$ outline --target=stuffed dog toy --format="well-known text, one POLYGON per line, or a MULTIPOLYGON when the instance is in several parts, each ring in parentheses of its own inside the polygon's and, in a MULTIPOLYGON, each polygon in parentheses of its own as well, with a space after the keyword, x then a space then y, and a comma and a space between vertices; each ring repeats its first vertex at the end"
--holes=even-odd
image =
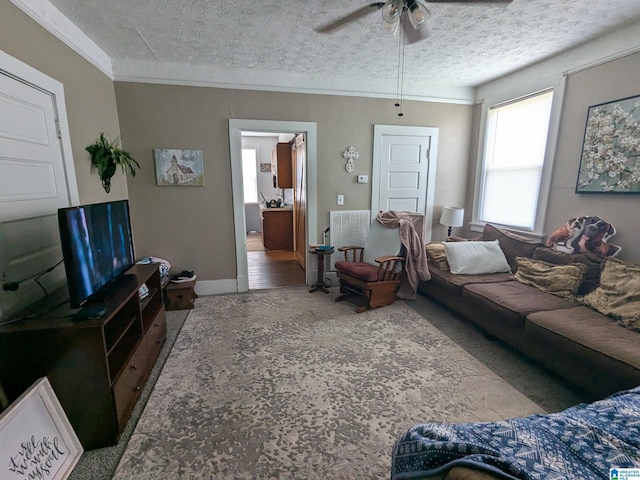
POLYGON ((583 230, 579 240, 573 240, 574 253, 593 253, 604 256, 615 256, 621 249, 621 247, 606 243, 607 239, 614 235, 616 231, 615 227, 607 222, 598 217, 588 217, 584 222, 583 230))
POLYGON ((574 253, 573 242, 581 236, 587 216, 580 216, 569 219, 567 223, 562 227, 553 232, 548 238, 546 242, 547 246, 555 250, 570 253, 574 253))

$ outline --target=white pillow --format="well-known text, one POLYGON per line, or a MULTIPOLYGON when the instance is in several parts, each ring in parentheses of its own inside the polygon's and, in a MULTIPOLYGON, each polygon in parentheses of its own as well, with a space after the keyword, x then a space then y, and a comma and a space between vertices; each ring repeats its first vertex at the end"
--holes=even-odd
POLYGON ((474 241, 452 242, 444 242, 445 251, 450 268, 450 272, 454 274, 481 274, 505 272, 512 272, 503 252, 499 247, 498 240, 493 241, 474 241))

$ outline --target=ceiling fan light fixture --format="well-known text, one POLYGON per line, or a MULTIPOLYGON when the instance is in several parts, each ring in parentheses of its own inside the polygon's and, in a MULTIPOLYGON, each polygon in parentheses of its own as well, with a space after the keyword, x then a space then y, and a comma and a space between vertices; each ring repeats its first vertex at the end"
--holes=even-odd
POLYGON ((391 23, 388 22, 383 20, 382 24, 384 31, 389 32, 392 36, 396 36, 399 32, 400 22, 398 21, 391 23))
POLYGON ((403 9, 403 4, 402 0, 387 0, 384 4, 382 8, 382 13, 383 19, 386 23, 393 24, 398 23, 403 9))
POLYGON ((423 24, 430 13, 426 6, 421 2, 417 0, 408 0, 407 4, 409 20, 414 29, 417 30, 423 24))

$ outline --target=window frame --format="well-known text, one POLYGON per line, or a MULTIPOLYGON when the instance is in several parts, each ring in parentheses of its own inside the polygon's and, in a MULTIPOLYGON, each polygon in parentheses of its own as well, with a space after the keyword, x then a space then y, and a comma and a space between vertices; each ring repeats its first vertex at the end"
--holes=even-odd
POLYGON ((240 151, 241 157, 243 177, 243 204, 250 204, 259 203, 259 193, 258 176, 260 172, 258 167, 259 161, 259 152, 257 146, 242 146, 240 151), (246 192, 245 179, 246 181, 245 173, 245 169, 243 153, 244 150, 251 150, 255 151, 255 178, 256 202, 246 202, 245 199, 246 192))
POLYGON ((553 91, 553 97, 547 138, 534 225, 533 229, 524 229, 519 226, 500 224, 495 225, 541 240, 545 237, 544 230, 557 144, 558 133, 564 96, 566 77, 562 75, 552 79, 544 79, 517 89, 506 90, 502 93, 480 100, 482 107, 478 132, 478 143, 476 157, 476 171, 473 198, 473 204, 470 229, 477 232, 483 231, 485 223, 479 220, 479 208, 485 180, 485 159, 487 138, 489 131, 488 117, 489 109, 520 101, 548 91, 553 91))

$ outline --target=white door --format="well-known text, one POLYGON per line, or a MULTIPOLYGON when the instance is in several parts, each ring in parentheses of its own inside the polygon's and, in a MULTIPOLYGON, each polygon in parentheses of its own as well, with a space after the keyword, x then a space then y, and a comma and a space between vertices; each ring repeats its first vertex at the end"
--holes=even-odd
POLYGON ((69 206, 70 202, 60 143, 57 130, 55 112, 52 95, 21 82, 0 72, 0 221, 4 221, 56 212, 59 207, 69 206))
POLYGON ((374 157, 372 177, 372 215, 388 210, 417 212, 425 215, 425 241, 430 241, 433 211, 438 133, 438 129, 429 127, 414 127, 374 125, 374 157))
MULTIPOLYGON (((3 283, 19 282, 18 291, 0 290, 0 319, 33 302, 44 294, 36 283, 34 277, 58 264, 62 258, 57 223, 57 208, 79 203, 68 128, 63 85, 59 82, 12 57, 0 50, 0 274, 3 283)), ((64 268, 60 265, 40 278, 39 282, 48 292, 64 283, 64 268)))

